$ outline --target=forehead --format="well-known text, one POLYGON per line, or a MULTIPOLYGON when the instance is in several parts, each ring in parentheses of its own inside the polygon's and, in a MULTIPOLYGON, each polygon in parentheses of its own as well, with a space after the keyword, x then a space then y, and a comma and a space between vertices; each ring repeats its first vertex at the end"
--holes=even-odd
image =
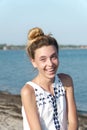
POLYGON ((35 56, 40 56, 38 57, 43 56, 49 56, 55 53, 57 53, 57 50, 55 46, 51 45, 49 46, 44 46, 35 50, 35 56))

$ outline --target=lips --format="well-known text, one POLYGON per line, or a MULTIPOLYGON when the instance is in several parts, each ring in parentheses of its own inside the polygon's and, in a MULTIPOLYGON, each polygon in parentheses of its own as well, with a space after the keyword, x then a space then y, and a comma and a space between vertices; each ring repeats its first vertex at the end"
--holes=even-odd
POLYGON ((51 68, 53 69, 47 69, 45 70, 49 73, 55 73, 55 69, 51 68))
POLYGON ((55 70, 53 68, 52 70, 48 70, 48 72, 54 72, 55 70))

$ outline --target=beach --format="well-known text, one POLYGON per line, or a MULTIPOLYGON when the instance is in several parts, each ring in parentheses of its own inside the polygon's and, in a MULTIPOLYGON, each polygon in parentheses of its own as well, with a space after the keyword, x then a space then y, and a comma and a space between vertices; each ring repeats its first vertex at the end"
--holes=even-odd
MULTIPOLYGON (((21 102, 21 98, 20 95, 15 95, 5 92, 0 92, 0 130, 23 130, 23 128, 22 121, 23 123, 21 112, 21 104, 22 106, 21 102)), ((78 112, 78 113, 79 129, 77 130, 87 130, 87 114, 85 114, 78 112)))
POLYGON ((12 95, 6 92, 0 92, 0 130, 23 130, 22 123, 21 108, 21 100, 19 95, 12 95))

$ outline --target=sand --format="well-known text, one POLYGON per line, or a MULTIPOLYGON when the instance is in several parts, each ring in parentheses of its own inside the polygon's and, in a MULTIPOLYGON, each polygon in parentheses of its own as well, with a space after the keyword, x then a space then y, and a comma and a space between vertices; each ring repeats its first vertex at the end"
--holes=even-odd
POLYGON ((22 123, 21 106, 21 100, 19 95, 12 95, 4 92, 0 92, 0 130, 23 130, 22 123))
MULTIPOLYGON (((20 95, 13 95, 9 93, 5 92, 0 92, 0 130, 23 130, 23 125, 22 127, 23 122, 21 112, 21 99, 20 95)), ((87 130, 87 114, 81 114, 78 112, 79 128, 78 130, 87 130)))

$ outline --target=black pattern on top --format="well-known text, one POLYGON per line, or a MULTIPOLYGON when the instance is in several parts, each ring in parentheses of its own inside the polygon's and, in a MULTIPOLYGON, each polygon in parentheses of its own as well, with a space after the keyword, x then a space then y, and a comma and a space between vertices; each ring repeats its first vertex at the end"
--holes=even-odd
POLYGON ((60 82, 56 84, 54 82, 54 96, 50 94, 44 96, 43 92, 41 92, 37 89, 35 88, 36 101, 40 108, 41 105, 44 105, 48 103, 48 102, 52 104, 53 108, 53 117, 54 123, 56 130, 60 130, 59 116, 58 118, 59 115, 58 115, 57 100, 60 96, 64 96, 65 95, 65 91, 63 87, 61 82, 59 81, 61 80, 57 81, 60 82))

